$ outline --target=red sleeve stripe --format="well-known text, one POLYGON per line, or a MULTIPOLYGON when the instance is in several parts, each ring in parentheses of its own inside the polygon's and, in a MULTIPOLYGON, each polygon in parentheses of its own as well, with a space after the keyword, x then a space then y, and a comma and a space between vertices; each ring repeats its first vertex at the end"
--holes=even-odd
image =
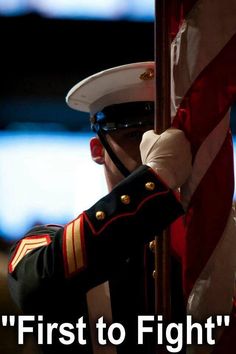
POLYGON ((64 261, 66 273, 66 276, 70 276, 84 268, 85 264, 84 248, 83 235, 83 228, 81 224, 82 222, 82 216, 79 217, 72 222, 66 225, 64 233, 64 245, 63 249, 64 253, 64 261))
POLYGON ((34 249, 44 246, 45 246, 51 243, 51 240, 49 235, 39 235, 35 236, 30 236, 23 239, 19 242, 17 247, 9 264, 9 272, 12 273, 16 267, 19 262, 24 258, 24 256, 34 249))
MULTIPOLYGON (((115 220, 126 217, 131 217, 137 214, 137 213, 146 202, 156 197, 161 195, 165 195, 169 193, 170 189, 168 189, 168 190, 155 193, 152 194, 141 201, 133 211, 121 213, 114 216, 109 219, 108 219, 106 223, 102 223, 101 227, 99 229, 95 229, 95 228, 89 218, 89 217, 85 211, 83 213, 84 217, 90 228, 93 234, 96 236, 102 233, 107 227, 109 225, 115 221, 115 220)), ((175 198, 178 200, 177 196, 178 195, 174 193, 175 198)))

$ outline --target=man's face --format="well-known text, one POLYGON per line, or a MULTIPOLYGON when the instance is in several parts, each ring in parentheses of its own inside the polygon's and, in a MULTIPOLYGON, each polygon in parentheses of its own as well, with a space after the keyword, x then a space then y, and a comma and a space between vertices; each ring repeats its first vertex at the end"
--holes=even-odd
MULTIPOLYGON (((114 152, 129 171, 131 172, 141 165, 141 160, 139 146, 144 132, 153 127, 145 127, 129 128, 119 129, 106 135, 109 144, 114 152)), ((113 163, 105 149, 104 154, 104 159, 105 175, 109 191, 118 183, 124 178, 124 177, 113 163)))

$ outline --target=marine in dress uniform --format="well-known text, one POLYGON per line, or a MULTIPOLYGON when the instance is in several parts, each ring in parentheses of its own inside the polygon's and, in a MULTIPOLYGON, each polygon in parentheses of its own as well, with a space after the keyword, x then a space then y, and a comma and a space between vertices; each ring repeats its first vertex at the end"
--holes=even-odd
MULTIPOLYGON (((86 325, 89 321, 88 314, 89 310, 86 295, 90 290, 108 280, 113 322, 120 322, 126 330, 125 341, 116 348, 117 353, 147 353, 147 341, 142 345, 137 345, 137 315, 153 314, 152 299, 154 295, 152 274, 153 264, 150 258, 152 251, 148 246, 155 236, 185 212, 173 189, 179 186, 188 176, 188 163, 191 159, 188 142, 182 134, 173 137, 172 131, 160 136, 151 133, 141 145, 142 161, 130 168, 116 155, 116 148, 110 137, 124 130, 138 131, 142 133, 149 128, 153 118, 154 89, 153 84, 153 62, 144 62, 125 65, 103 71, 84 80, 75 86, 67 95, 67 103, 74 109, 90 112, 92 128, 96 133, 106 153, 117 170, 120 180, 109 187, 109 193, 94 205, 65 226, 49 225, 35 227, 14 245, 11 251, 9 266, 9 285, 12 296, 24 314, 43 315, 44 323, 75 323, 82 315, 86 325), (176 152, 181 144, 183 153, 178 155, 176 152), (171 156, 171 164, 165 156, 171 156)), ((69 345, 63 345, 60 340, 62 334, 54 331, 52 344, 47 344, 45 338, 42 348, 45 353, 92 353, 92 349, 89 324, 86 328, 86 345, 78 344, 77 339, 69 345)), ((177 283, 174 298, 179 297, 177 283)), ((106 176, 109 183, 109 170, 106 176)))

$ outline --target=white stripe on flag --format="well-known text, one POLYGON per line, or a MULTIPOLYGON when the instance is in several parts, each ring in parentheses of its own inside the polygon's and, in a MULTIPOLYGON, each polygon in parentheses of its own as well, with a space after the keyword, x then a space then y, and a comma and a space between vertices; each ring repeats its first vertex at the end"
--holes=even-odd
POLYGON ((226 115, 209 135, 204 141, 200 147, 196 155, 193 166, 191 175, 185 184, 182 188, 181 199, 182 199, 182 203, 185 209, 187 208, 192 196, 203 177, 210 166, 212 162, 218 153, 226 137, 229 127, 230 116, 228 111, 226 115))

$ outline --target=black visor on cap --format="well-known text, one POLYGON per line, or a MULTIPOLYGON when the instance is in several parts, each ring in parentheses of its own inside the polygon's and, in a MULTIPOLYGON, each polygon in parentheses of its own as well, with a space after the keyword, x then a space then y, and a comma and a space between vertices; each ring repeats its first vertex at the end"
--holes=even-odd
POLYGON ((148 126, 153 125, 154 119, 154 101, 140 101, 138 102, 131 102, 113 105, 106 107, 101 111, 97 112, 91 119, 92 130, 96 130, 101 129, 106 132, 113 131, 120 129, 132 127, 148 126))

